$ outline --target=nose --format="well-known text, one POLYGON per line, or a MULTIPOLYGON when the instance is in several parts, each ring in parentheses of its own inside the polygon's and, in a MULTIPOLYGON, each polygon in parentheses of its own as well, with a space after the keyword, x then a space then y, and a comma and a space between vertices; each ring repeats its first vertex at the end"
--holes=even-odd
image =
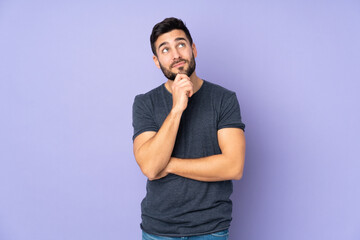
POLYGON ((178 49, 175 48, 172 52, 173 52, 173 59, 175 59, 180 58, 180 54, 178 50, 178 49))

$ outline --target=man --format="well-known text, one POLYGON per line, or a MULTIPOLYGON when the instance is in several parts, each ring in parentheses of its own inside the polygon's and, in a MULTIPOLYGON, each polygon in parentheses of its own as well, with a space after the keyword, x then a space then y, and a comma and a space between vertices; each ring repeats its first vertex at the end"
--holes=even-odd
POLYGON ((133 142, 135 158, 144 175, 148 177, 146 196, 142 202, 142 220, 143 240, 156 239, 228 239, 228 230, 231 221, 232 203, 229 198, 232 192, 232 180, 239 180, 242 176, 245 154, 245 148, 244 125, 241 120, 239 105, 235 93, 198 77, 195 72, 197 51, 188 29, 180 19, 168 18, 154 26, 150 39, 155 65, 161 69, 168 81, 149 92, 135 97, 133 108, 133 121, 134 131, 133 142))

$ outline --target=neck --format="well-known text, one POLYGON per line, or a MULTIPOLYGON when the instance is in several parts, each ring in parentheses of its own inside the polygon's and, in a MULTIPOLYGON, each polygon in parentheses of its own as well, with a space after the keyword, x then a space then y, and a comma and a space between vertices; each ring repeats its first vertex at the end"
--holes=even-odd
MULTIPOLYGON (((194 88, 194 93, 198 91, 201 87, 203 83, 203 80, 197 76, 195 70, 191 76, 190 75, 190 80, 193 84, 194 88)), ((172 80, 168 80, 165 84, 166 89, 171 93, 172 93, 172 86, 173 82, 172 80)))

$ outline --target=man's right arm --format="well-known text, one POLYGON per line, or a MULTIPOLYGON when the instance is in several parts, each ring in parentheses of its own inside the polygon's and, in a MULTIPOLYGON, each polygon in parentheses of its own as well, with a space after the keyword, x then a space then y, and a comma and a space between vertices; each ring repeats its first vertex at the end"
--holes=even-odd
POLYGON ((175 142, 181 117, 181 113, 171 111, 165 120, 158 132, 149 131, 141 134, 135 138, 134 143, 134 152, 135 158, 143 173, 146 176, 151 180, 155 178, 159 172, 163 170, 167 165, 171 156, 175 142))
POLYGON ((133 147, 135 158, 143 173, 146 176, 151 180, 155 179, 158 174, 166 167, 171 157, 180 123, 182 113, 186 109, 189 95, 190 98, 193 93, 193 87, 191 82, 187 76, 183 74, 178 74, 172 85, 173 105, 172 109, 166 118, 158 132, 150 131, 142 133, 135 138, 133 147))

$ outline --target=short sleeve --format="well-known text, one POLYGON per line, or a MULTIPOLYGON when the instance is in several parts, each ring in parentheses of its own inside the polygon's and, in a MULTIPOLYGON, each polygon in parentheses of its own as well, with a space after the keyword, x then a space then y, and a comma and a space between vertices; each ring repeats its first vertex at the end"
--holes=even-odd
POLYGON ((157 125, 154 120, 153 115, 151 110, 145 103, 144 95, 137 95, 134 100, 132 111, 132 124, 134 129, 133 136, 133 140, 140 134, 147 131, 157 131, 160 129, 157 125))
POLYGON ((221 106, 219 119, 218 126, 218 130, 224 128, 239 128, 243 130, 245 129, 245 124, 242 122, 241 117, 240 108, 235 92, 223 99, 221 106))

